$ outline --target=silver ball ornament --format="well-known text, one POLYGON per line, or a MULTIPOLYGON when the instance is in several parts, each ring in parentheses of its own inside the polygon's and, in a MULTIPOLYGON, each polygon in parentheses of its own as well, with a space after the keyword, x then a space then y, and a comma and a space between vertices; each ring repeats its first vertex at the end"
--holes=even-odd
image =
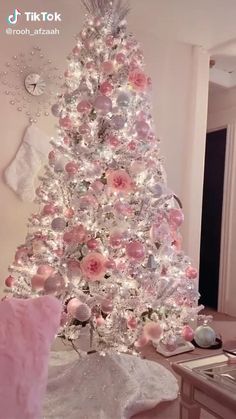
POLYGON ((216 343, 216 334, 214 330, 209 326, 205 325, 201 325, 203 326, 200 326, 195 330, 194 339, 198 346, 204 348, 208 348, 216 343))
POLYGON ((52 116, 59 117, 61 116, 61 109, 60 105, 56 103, 57 104, 53 104, 51 108, 51 113, 54 115, 52 116))
POLYGON ((66 220, 65 222, 64 218, 58 217, 52 220, 51 226, 54 231, 61 232, 65 230, 66 226, 66 220))
POLYGON ((125 107, 129 106, 130 98, 130 97, 127 93, 123 92, 122 92, 118 95, 117 100, 117 105, 121 107, 125 107))

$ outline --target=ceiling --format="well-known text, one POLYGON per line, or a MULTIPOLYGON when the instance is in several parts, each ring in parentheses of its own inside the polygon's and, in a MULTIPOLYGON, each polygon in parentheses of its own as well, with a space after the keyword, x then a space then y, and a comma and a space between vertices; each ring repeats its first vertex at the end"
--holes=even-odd
POLYGON ((236 39, 236 0, 129 0, 132 10, 129 17, 129 21, 139 21, 140 25, 144 25, 145 29, 154 33, 159 37, 162 37, 202 46, 207 49, 212 49, 233 39, 236 39))
POLYGON ((139 21, 142 26, 148 31, 160 38, 169 39, 201 46, 209 51, 211 56, 215 61, 215 65, 210 71, 211 90, 222 89, 228 89, 236 86, 236 0, 134 0, 130 0, 132 10, 129 17, 129 21, 131 26, 139 21), (142 19, 145 15, 145 21, 142 19))

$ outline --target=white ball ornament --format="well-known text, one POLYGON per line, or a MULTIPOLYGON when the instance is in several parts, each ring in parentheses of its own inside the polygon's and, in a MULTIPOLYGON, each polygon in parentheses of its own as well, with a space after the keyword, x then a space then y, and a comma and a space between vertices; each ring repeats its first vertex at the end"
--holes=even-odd
POLYGON ((209 348, 211 346, 215 344, 216 340, 216 334, 214 330, 209 326, 205 325, 201 325, 203 326, 200 326, 195 330, 194 339, 196 343, 199 347, 205 348, 209 348))

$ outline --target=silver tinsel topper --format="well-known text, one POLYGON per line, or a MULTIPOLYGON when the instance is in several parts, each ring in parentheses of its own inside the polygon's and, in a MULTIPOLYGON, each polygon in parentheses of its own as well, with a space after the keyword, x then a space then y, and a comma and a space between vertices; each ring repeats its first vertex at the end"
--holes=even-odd
POLYGON ((119 25, 123 20, 130 10, 128 4, 124 4, 122 0, 82 0, 82 2, 86 8, 89 13, 93 16, 98 17, 98 16, 106 18, 106 26, 109 27, 112 32, 116 31, 119 25))

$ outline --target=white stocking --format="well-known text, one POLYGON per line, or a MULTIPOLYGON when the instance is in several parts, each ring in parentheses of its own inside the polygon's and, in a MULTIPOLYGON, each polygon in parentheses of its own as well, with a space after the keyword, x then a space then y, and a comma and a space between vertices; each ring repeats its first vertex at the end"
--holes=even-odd
POLYGON ((35 197, 35 190, 34 181, 40 169, 46 160, 48 153, 51 148, 50 143, 50 138, 35 125, 30 125, 26 130, 21 144, 14 159, 5 171, 5 176, 6 182, 23 201, 33 201, 35 197))

